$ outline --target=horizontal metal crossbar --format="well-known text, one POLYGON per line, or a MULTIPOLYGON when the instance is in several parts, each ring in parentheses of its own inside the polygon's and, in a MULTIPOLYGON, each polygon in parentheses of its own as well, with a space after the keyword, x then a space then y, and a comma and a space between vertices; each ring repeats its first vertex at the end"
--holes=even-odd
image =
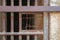
POLYGON ((0 32, 0 35, 36 35, 43 34, 43 32, 12 32, 14 33, 10 32, 0 32))
POLYGON ((48 11, 46 12, 55 11, 60 11, 60 6, 0 6, 0 12, 41 12, 44 11, 42 12, 48 11))

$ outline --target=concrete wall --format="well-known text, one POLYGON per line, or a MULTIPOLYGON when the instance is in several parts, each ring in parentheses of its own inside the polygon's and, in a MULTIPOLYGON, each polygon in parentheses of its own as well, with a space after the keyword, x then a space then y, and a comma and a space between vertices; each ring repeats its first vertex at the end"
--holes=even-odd
POLYGON ((53 12, 51 13, 50 14, 50 40, 60 40, 60 12, 53 12))
MULTIPOLYGON (((43 12, 38 12, 40 13, 36 13, 35 16, 35 25, 37 30, 41 31, 42 30, 43 32, 43 12)), ((37 36, 38 37, 37 40, 43 40, 43 35, 42 34, 37 36)))
POLYGON ((38 6, 43 6, 43 0, 37 0, 38 2, 38 6))
POLYGON ((37 30, 43 30, 43 13, 41 12, 37 13, 35 15, 35 25, 37 30))

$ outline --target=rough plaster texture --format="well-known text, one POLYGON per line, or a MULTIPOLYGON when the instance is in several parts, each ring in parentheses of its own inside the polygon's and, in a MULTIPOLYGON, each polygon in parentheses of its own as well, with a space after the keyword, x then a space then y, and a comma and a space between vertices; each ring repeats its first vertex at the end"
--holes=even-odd
POLYGON ((60 12, 53 12, 51 13, 50 14, 50 40, 60 40, 60 12))
MULTIPOLYGON (((36 13, 35 16, 35 22, 36 24, 35 25, 37 30, 41 31, 42 30, 43 32, 43 13, 41 11, 40 13, 36 13)), ((43 40, 43 35, 42 34, 37 36, 38 37, 37 40, 43 40)))
POLYGON ((35 25, 38 31, 39 30, 43 30, 43 13, 36 13, 35 16, 35 25))
POLYGON ((38 2, 38 6, 43 6, 43 0, 37 0, 38 2))

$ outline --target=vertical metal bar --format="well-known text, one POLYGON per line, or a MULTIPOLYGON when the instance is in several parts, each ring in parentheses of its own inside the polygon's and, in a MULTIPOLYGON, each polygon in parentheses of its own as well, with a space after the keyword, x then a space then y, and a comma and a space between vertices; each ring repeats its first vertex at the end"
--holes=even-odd
POLYGON ((29 35, 27 35, 27 40, 29 40, 29 35))
POLYGON ((3 6, 7 5, 6 4, 6 0, 3 0, 3 6))
POLYGON ((44 13, 44 40, 48 40, 48 13, 46 13, 48 12, 44 13))
POLYGON ((19 6, 22 6, 22 0, 19 0, 19 6))
POLYGON ((5 32, 6 21, 6 17, 5 13, 2 13, 2 17, 3 25, 3 32, 5 32))
POLYGON ((19 38, 19 40, 22 40, 22 35, 20 35, 19 38))
MULTIPOLYGON (((14 31, 14 15, 12 11, 11 13, 11 33, 15 32, 14 31)), ((14 6, 14 0, 11 0, 11 6, 14 6)), ((12 34, 11 36, 11 40, 14 40, 14 36, 12 34)))
MULTIPOLYGON (((11 14, 11 33, 15 32, 14 31, 14 16, 12 12, 11 14)), ((11 40, 14 40, 13 34, 11 37, 11 40)))
POLYGON ((44 0, 44 6, 48 6, 49 4, 49 0, 44 0))
POLYGON ((30 6, 30 0, 27 0, 27 6, 30 6))
MULTIPOLYGON (((19 32, 21 32, 22 28, 21 29, 22 25, 22 20, 21 13, 19 13, 19 32)), ((19 36, 19 40, 22 40, 22 38, 20 34, 19 36)))
MULTIPOLYGON (((3 27, 3 32, 5 33, 6 21, 6 17, 5 13, 2 13, 2 19, 3 25, 2 23, 3 27)), ((3 0, 3 5, 4 7, 6 3, 4 2, 7 0, 3 0)), ((5 36, 3 34, 3 40, 6 40, 5 36)))
POLYGON ((11 32, 15 31, 13 30, 14 26, 14 24, 12 23, 14 23, 13 19, 14 21, 14 16, 12 12, 11 15, 11 32))
POLYGON ((37 4, 37 0, 35 0, 35 6, 39 5, 37 4))
POLYGON ((15 5, 14 4, 14 0, 11 0, 11 6, 15 5))
MULTIPOLYGON (((48 40, 48 12, 44 12, 44 40, 48 40)), ((48 4, 49 0, 44 0, 44 6, 48 6, 49 4, 49 2, 48 4)))
MULTIPOLYGON (((3 25, 2 23, 3 29, 3 33, 5 33, 6 21, 6 17, 5 13, 2 13, 2 21, 3 25)), ((3 34, 3 40, 6 40, 5 36, 3 34)))
POLYGON ((37 35, 35 35, 35 39, 33 40, 37 40, 37 35))

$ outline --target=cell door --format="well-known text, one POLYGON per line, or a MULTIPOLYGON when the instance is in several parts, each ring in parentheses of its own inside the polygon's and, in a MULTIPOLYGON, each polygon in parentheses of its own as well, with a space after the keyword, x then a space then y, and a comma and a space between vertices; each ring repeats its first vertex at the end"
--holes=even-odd
MULTIPOLYGON (((2 29, 1 29, 3 33, 0 33, 4 36, 1 36, 1 40, 44 40, 44 19, 43 21, 44 17, 44 13, 42 12, 29 12, 31 11, 27 12, 19 12, 13 11, 15 12, 10 11, 12 12, 9 11, 7 12, 1 12, 2 17, 1 15, 1 17, 2 21, 1 19, 2 23, 1 21, 2 25, 2 29)), ((3 0, 5 1, 0 1, 2 2, 1 5, 2 6, 13 7, 11 8, 18 7, 22 7, 20 6, 25 7, 38 6, 44 5, 43 4, 43 2, 39 0, 3 0), (41 2, 41 3, 40 4, 40 2, 41 2)), ((17 8, 16 8, 17 11, 19 9, 17 8)), ((15 10, 15 9, 11 9, 14 10, 15 10)), ((9 9, 10 9, 10 8, 9 7, 9 9)), ((20 11, 21 11, 21 10, 20 9, 20 11)), ((25 11, 26 11, 26 10, 25 9, 25 11)))

